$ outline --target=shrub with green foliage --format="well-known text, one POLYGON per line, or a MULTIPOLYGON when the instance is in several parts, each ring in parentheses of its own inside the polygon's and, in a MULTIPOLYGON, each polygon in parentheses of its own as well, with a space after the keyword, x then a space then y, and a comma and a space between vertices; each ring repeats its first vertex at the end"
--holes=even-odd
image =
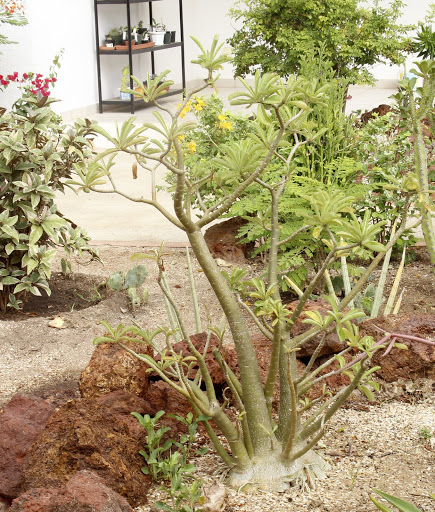
MULTIPOLYGON (((275 182, 293 148, 299 147, 293 156, 288 180, 282 192, 279 207, 282 239, 290 238, 279 246, 280 288, 288 290, 288 282, 282 278, 284 274, 299 286, 305 281, 313 256, 323 249, 323 244, 304 230, 304 216, 311 214, 309 197, 317 190, 340 191, 360 199, 368 192, 368 186, 355 182, 362 167, 349 157, 355 144, 354 118, 344 115, 342 108, 348 82, 335 79, 331 62, 311 51, 309 59, 301 64, 300 76, 312 81, 312 87, 324 87, 328 94, 328 101, 318 101, 307 111, 302 113, 301 118, 309 128, 318 130, 316 138, 312 140, 309 131, 300 130, 282 144, 279 152, 274 155, 262 178, 268 184, 275 182)), ((231 179, 230 174, 222 172, 222 158, 227 146, 237 141, 247 141, 254 133, 252 118, 256 118, 270 130, 277 129, 278 124, 266 106, 262 106, 249 117, 223 110, 223 101, 214 95, 207 99, 192 102, 193 111, 199 124, 182 138, 182 146, 186 151, 185 161, 189 178, 196 182, 208 177, 198 190, 198 194, 192 195, 192 202, 199 209, 202 204, 211 208, 237 187, 237 180, 231 179)), ((270 192, 260 183, 254 181, 230 208, 225 217, 242 217, 248 221, 239 231, 241 243, 254 242, 258 245, 252 256, 266 253, 270 246, 270 192)), ((173 191, 176 180, 170 172, 167 178, 173 191)))
MULTIPOLYGON (((395 221, 400 221, 400 217, 405 201, 405 196, 399 188, 391 187, 392 181, 401 179, 414 171, 413 145, 408 123, 402 119, 397 109, 380 117, 374 117, 358 130, 357 137, 358 142, 355 146, 352 156, 361 163, 361 179, 368 184, 371 193, 364 196, 357 206, 360 211, 371 209, 373 222, 388 221, 382 228, 379 234, 379 241, 384 244, 390 237, 392 227, 395 221)), ((414 245, 416 239, 409 230, 398 242, 397 249, 401 253, 404 241, 408 240, 408 245, 414 245)), ((417 213, 415 206, 411 206, 407 214, 412 216, 417 213)))
MULTIPOLYGON (((74 165, 84 161, 92 156, 89 128, 86 121, 76 122, 71 128, 61 124, 61 119, 51 108, 52 98, 28 95, 19 100, 18 107, 10 111, 0 110, 0 312, 5 313, 8 308, 20 309, 28 293, 41 296, 41 289, 50 294, 49 280, 51 273, 51 265, 58 247, 65 249, 67 255, 85 252, 94 253, 88 245, 89 238, 84 231, 62 215, 55 204, 55 191, 64 191, 62 180, 71 176, 74 165)), ((69 265, 64 262, 64 269, 69 265)))
POLYGON ((240 27, 229 40, 234 50, 235 60, 235 75, 243 76, 259 68, 264 72, 276 72, 284 78, 299 71, 301 59, 305 60, 313 48, 323 46, 325 54, 333 63, 336 77, 347 77, 351 83, 366 83, 375 81, 368 67, 379 62, 388 62, 396 64, 403 62, 405 54, 411 50, 411 41, 405 34, 413 27, 396 24, 404 4, 402 0, 393 0, 388 7, 384 7, 379 0, 375 0, 372 7, 358 0, 254 0, 239 0, 230 12, 234 20, 238 21, 240 27))

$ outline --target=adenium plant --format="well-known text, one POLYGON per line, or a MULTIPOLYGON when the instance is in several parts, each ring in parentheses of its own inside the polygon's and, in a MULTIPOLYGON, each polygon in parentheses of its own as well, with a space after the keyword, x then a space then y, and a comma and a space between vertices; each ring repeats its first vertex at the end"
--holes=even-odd
MULTIPOLYGON (((219 144, 207 174, 203 164, 195 174, 195 164, 183 139, 196 125, 180 116, 202 90, 213 85, 226 57, 219 54, 220 46, 216 37, 209 51, 196 40, 201 52, 196 62, 207 71, 203 85, 187 93, 183 102, 173 111, 159 103, 159 97, 172 82, 165 81, 166 72, 144 85, 134 76, 144 101, 153 103, 161 112, 155 112, 156 122, 137 126, 132 118, 125 122, 114 137, 95 124, 91 128, 109 140, 113 146, 98 155, 90 165, 83 162, 77 165, 77 177, 68 182, 78 190, 118 194, 139 204, 155 207, 172 223, 185 232, 198 262, 209 282, 226 318, 226 323, 236 350, 240 377, 235 375, 225 360, 221 349, 226 329, 220 324, 207 327, 221 342, 212 354, 222 369, 236 409, 236 415, 219 401, 206 362, 205 353, 195 348, 165 276, 162 249, 153 253, 159 269, 159 283, 169 311, 170 326, 158 326, 155 330, 134 326, 113 328, 105 322, 108 334, 96 341, 120 343, 187 399, 196 413, 209 417, 226 439, 228 448, 221 442, 209 421, 204 419, 205 428, 217 451, 229 468, 228 483, 238 489, 253 486, 269 490, 281 490, 291 483, 308 486, 325 475, 329 463, 314 449, 327 430, 330 418, 357 388, 371 399, 378 385, 371 377, 377 368, 370 365, 375 351, 395 347, 398 336, 388 337, 381 343, 361 334, 356 321, 365 315, 361 310, 350 306, 357 293, 364 287, 372 272, 405 230, 408 206, 415 198, 415 192, 406 187, 403 192, 406 198, 397 231, 385 245, 375 241, 383 222, 373 223, 368 209, 362 218, 354 214, 353 198, 334 188, 314 191, 308 199, 311 210, 301 228, 324 245, 326 257, 301 290, 296 307, 290 312, 282 301, 278 286, 278 253, 289 239, 282 232, 279 216, 279 205, 286 185, 293 173, 302 172, 294 159, 303 146, 316 142, 325 128, 308 120, 308 112, 319 102, 328 101, 329 85, 299 77, 283 80, 275 73, 256 74, 252 85, 241 79, 242 89, 229 97, 232 104, 249 107, 254 111, 246 137, 219 144), (268 268, 266 277, 249 279, 245 270, 234 267, 231 273, 222 272, 209 252, 202 233, 203 228, 224 215, 253 182, 263 187, 270 198, 268 268), (307 331, 295 337, 291 331, 311 295, 320 285, 333 264, 349 254, 371 253, 371 263, 342 300, 330 294, 326 299, 328 306, 325 313, 306 311, 307 331), (115 156, 121 152, 134 156, 133 179, 141 172, 151 173, 149 197, 143 190, 136 197, 119 189, 111 170, 115 156), (262 382, 248 323, 253 323, 271 344, 268 378, 262 382), (154 175, 162 164, 172 174, 173 212, 166 209, 160 201, 154 175), (327 335, 335 330, 344 346, 340 354, 321 364, 318 360, 327 335), (198 209, 192 210, 192 197, 201 197, 201 191, 213 178, 220 181, 224 193, 210 205, 198 199, 198 209), (300 348, 316 335, 319 343, 302 373, 298 371, 296 356, 300 348), (159 358, 137 354, 127 346, 130 332, 153 347, 159 358), (350 379, 349 385, 334 394, 325 387, 325 378, 343 371, 350 379), (181 338, 186 342, 191 355, 185 357, 173 348, 174 341, 181 338), (266 183, 263 178, 272 160, 276 155, 281 164, 266 183), (315 400, 309 393, 315 385, 323 389, 315 400), (273 398, 279 382, 277 410, 273 406, 273 398)), ((196 329, 201 330, 201 322, 196 316, 196 329)))

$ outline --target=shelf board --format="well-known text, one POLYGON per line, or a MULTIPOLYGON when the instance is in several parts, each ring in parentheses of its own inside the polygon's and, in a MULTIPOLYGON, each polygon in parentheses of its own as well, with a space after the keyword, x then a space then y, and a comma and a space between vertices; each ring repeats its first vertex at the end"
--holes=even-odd
MULTIPOLYGON (((170 48, 182 47, 183 43, 181 42, 170 43, 161 45, 157 45, 150 47, 138 49, 135 49, 135 45, 132 46, 132 54, 138 54, 142 53, 153 52, 170 48)), ((128 55, 129 51, 127 45, 125 50, 99 50, 100 55, 128 55)))
MULTIPOLYGON (((97 0, 97 5, 104 4, 119 4, 126 5, 128 1, 124 0, 97 0)), ((163 1, 161 0, 130 0, 130 4, 141 3, 146 3, 158 1, 163 1)))
MULTIPOLYGON (((112 98, 110 99, 102 100, 102 105, 122 105, 126 107, 130 107, 131 103, 131 99, 126 100, 122 100, 118 98, 112 98)), ((177 89, 171 90, 163 95, 159 96, 159 99, 179 94, 183 93, 183 89, 177 89)), ((154 106, 152 103, 145 103, 142 98, 135 98, 134 101, 135 108, 137 105, 141 105, 145 107, 154 106)))

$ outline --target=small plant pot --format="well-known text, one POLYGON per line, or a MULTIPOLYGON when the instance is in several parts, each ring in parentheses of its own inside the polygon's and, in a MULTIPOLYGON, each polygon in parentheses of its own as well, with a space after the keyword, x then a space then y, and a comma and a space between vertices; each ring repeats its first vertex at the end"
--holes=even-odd
MULTIPOLYGON (((134 39, 131 40, 131 45, 135 45, 136 44, 136 40, 134 39)), ((128 46, 129 45, 129 41, 128 40, 124 40, 124 45, 128 46)))
POLYGON ((170 32, 171 36, 170 42, 173 43, 175 42, 176 38, 176 31, 172 31, 170 32))
POLYGON ((114 36, 112 37, 114 45, 121 45, 123 42, 123 36, 121 35, 117 35, 119 36, 114 36))
POLYGON ((169 44, 171 41, 171 33, 172 32, 169 31, 165 32, 164 37, 164 44, 169 44))
POLYGON ((137 44, 142 44, 143 40, 143 35, 139 33, 137 35, 137 44))
POLYGON ((131 94, 130 93, 122 92, 119 88, 119 98, 122 100, 130 100, 131 96, 131 94))
POLYGON ((150 37, 151 41, 155 43, 157 45, 163 45, 164 43, 165 32, 161 31, 162 32, 150 32, 150 37))

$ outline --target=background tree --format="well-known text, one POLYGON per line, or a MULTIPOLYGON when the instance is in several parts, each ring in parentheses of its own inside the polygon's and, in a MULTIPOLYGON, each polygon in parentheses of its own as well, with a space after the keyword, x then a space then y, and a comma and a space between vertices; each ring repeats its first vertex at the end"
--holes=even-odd
MULTIPOLYGON (((24 8, 21 1, 12 2, 9 0, 0 0, 0 25, 5 24, 16 26, 21 26, 27 24, 27 20, 24 16, 24 8)), ((0 34, 0 44, 12 44, 17 42, 9 40, 5 35, 0 34)))
POLYGON ((379 0, 375 0, 372 6, 362 6, 360 0, 324 0, 320 2, 316 0, 239 0, 236 5, 230 12, 232 17, 239 22, 241 27, 229 41, 234 50, 235 75, 243 76, 259 68, 264 72, 275 72, 285 77, 299 70, 301 60, 314 48, 323 46, 325 57, 333 62, 336 77, 347 77, 351 83, 370 83, 375 80, 368 67, 381 61, 396 64, 403 62, 405 54, 411 51, 411 40, 405 34, 414 27, 397 24, 404 3, 400 0, 393 0, 387 7, 381 6, 379 0))

